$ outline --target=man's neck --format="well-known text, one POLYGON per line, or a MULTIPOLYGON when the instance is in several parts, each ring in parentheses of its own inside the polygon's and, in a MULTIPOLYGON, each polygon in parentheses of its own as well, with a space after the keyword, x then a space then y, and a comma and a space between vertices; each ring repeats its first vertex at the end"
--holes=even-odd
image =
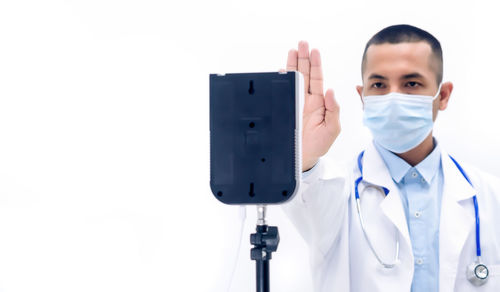
POLYGON ((432 136, 432 131, 421 144, 407 152, 399 154, 395 154, 404 160, 413 167, 422 161, 431 153, 435 146, 434 143, 432 136))

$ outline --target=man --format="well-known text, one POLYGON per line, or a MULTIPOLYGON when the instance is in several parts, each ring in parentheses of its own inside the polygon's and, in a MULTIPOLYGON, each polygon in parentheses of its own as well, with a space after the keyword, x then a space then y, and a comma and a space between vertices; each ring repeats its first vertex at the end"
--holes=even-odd
POLYGON ((385 28, 370 39, 366 46, 362 61, 362 86, 356 87, 363 103, 364 123, 373 134, 373 140, 341 176, 329 176, 320 157, 326 153, 340 132, 339 109, 331 89, 323 93, 323 81, 319 51, 314 49, 309 53, 307 42, 300 42, 298 50, 291 50, 288 55, 287 70, 299 70, 304 76, 306 92, 303 120, 303 181, 297 197, 282 207, 310 247, 311 266, 315 291, 500 291, 500 180, 452 159, 431 133, 439 110, 446 110, 453 88, 451 81, 442 83, 443 61, 440 42, 429 33, 411 25, 398 25, 385 28))

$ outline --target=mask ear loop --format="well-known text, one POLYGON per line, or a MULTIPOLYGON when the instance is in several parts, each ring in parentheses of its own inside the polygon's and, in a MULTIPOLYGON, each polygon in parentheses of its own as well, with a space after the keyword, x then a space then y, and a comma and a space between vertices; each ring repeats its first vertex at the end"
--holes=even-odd
POLYGON ((438 88, 437 92, 433 98, 433 101, 439 96, 441 91, 442 85, 443 83, 441 82, 438 88))

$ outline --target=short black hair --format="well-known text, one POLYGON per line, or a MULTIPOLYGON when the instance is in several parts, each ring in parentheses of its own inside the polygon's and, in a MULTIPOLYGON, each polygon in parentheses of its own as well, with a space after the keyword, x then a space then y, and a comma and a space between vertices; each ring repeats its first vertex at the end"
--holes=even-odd
POLYGON ((426 31, 411 25, 403 24, 386 27, 375 34, 367 43, 364 50, 362 62, 362 75, 364 71, 366 59, 366 52, 371 45, 375 45, 388 43, 392 44, 417 42, 424 41, 430 45, 433 54, 437 62, 436 80, 438 85, 442 82, 443 74, 443 62, 442 49, 439 41, 431 34, 426 31))

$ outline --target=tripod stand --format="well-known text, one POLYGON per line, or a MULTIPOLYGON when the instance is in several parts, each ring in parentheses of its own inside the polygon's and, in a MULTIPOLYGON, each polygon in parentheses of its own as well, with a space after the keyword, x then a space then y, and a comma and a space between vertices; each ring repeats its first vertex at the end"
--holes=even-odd
POLYGON ((268 226, 266 223, 266 205, 259 205, 257 208, 258 216, 256 229, 256 233, 252 233, 250 237, 250 243, 255 246, 251 250, 251 259, 256 261, 256 292, 270 292, 269 269, 269 262, 272 257, 272 252, 276 252, 279 242, 279 237, 278 228, 275 226, 268 226))

